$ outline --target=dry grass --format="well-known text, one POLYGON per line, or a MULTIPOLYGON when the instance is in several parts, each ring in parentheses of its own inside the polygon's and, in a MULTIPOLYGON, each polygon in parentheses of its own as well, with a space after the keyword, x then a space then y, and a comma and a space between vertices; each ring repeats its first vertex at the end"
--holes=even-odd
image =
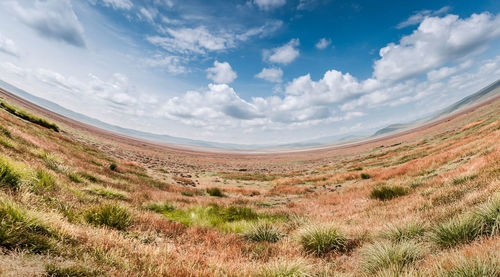
POLYGON ((500 191, 500 101, 459 117, 409 139, 397 139, 319 158, 282 160, 267 156, 245 159, 221 157, 214 154, 194 158, 170 152, 160 153, 148 149, 140 150, 108 144, 57 122, 62 131, 57 133, 26 121, 0 109, 0 245, 0 274, 8 276, 42 276, 50 273, 125 276, 335 276, 341 273, 356 276, 376 273, 380 276, 498 276, 498 259, 500 246, 498 204, 493 196, 500 191), (383 186, 404 188, 406 195, 381 202, 370 197, 372 190, 383 186), (218 188, 225 197, 212 197, 206 193, 206 188, 218 188), (169 162, 176 155, 192 164, 185 166, 169 162), (335 230, 313 226, 329 226, 334 221, 335 230), (203 168, 196 166, 203 161, 210 165, 203 168))

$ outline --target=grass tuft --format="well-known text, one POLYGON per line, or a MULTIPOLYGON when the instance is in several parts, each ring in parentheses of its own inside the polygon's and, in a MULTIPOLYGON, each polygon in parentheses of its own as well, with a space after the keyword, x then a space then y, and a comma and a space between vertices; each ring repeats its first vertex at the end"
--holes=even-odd
POLYGON ((125 230, 131 223, 131 217, 130 213, 126 209, 115 204, 108 204, 96 207, 95 207, 88 211, 85 215, 85 220, 89 223, 95 226, 104 226, 112 228, 119 230, 125 230))
POLYGON ((361 173, 360 176, 362 179, 370 179, 371 177, 369 174, 365 173, 361 173))
POLYGON ((367 273, 374 274, 385 269, 390 269, 394 272, 402 272, 409 266, 413 264, 424 256, 424 251, 421 244, 411 241, 403 241, 398 243, 388 242, 377 242, 364 247, 361 251, 361 266, 367 273))
POLYGON ((249 240, 257 242, 264 241, 271 242, 273 243, 279 241, 283 235, 281 231, 270 222, 262 222, 258 223, 252 224, 250 228, 243 235, 249 240))
POLYGON ((382 237, 387 239, 393 242, 399 242, 409 240, 422 238, 426 230, 425 224, 421 223, 411 223, 403 226, 389 225, 386 231, 382 233, 382 237))
POLYGON ((128 200, 128 198, 122 193, 117 191, 110 188, 105 188, 95 187, 88 189, 88 191, 93 194, 98 195, 105 198, 112 199, 124 200, 128 200))
POLYGON ((52 190, 55 188, 56 182, 55 178, 49 173, 42 169, 38 169, 36 173, 36 182, 35 182, 33 187, 35 191, 38 190, 52 190))
POLYGON ((461 257, 456 259, 451 267, 452 268, 444 269, 442 266, 438 267, 439 276, 442 277, 496 277, 500 276, 500 266, 497 258, 493 257, 485 258, 469 258, 461 257))
POLYGON ((290 261, 284 260, 282 261, 277 261, 263 268, 259 274, 256 275, 259 277, 304 277, 313 276, 310 271, 312 271, 311 266, 302 260, 290 261))
POLYGON ((21 175, 11 163, 4 159, 0 158, 0 187, 4 187, 4 186, 8 187, 12 189, 18 189, 21 179, 21 175))
POLYGON ((36 253, 44 252, 52 248, 50 240, 51 232, 32 218, 28 217, 24 211, 9 202, 0 199, 0 246, 10 250, 21 249, 36 253))
POLYGON ((207 193, 211 196, 218 197, 223 197, 225 196, 223 192, 218 188, 216 187, 212 187, 214 188, 208 188, 206 189, 207 193))
POLYGON ((301 231, 299 239, 300 243, 305 251, 312 254, 319 255, 323 255, 332 252, 343 252, 347 250, 348 241, 347 237, 334 226, 327 226, 313 225, 305 228, 301 231))
POLYGON ((388 186, 384 185, 384 186, 377 187, 373 189, 370 195, 371 198, 376 199, 383 201, 385 201, 393 199, 397 197, 403 196, 409 193, 409 191, 407 188, 399 186, 388 186))

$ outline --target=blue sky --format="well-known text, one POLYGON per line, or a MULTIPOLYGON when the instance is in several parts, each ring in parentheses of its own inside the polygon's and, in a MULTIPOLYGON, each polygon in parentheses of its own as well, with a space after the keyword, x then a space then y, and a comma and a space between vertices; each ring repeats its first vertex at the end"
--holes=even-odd
POLYGON ((500 78, 500 5, 494 1, 408 1, 396 4, 390 1, 278 0, 214 1, 146 0, 142 1, 122 0, 5 0, 0 3, 4 15, 0 20, 0 78, 33 94, 55 102, 67 108, 115 125, 149 132, 210 141, 250 144, 275 144, 296 142, 328 136, 370 133, 389 124, 415 120, 436 111, 500 78))

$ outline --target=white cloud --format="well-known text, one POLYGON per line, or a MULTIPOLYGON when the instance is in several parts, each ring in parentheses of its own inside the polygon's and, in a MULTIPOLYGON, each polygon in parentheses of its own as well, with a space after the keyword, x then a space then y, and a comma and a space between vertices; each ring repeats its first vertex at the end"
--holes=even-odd
POLYGON ((182 54, 205 54, 208 52, 221 51, 227 49, 236 47, 238 42, 245 41, 253 37, 258 36, 262 37, 274 32, 282 26, 282 21, 271 21, 259 27, 252 28, 240 33, 224 31, 215 32, 211 31, 205 26, 199 26, 195 28, 188 28, 184 27, 180 28, 166 28, 162 29, 165 34, 164 36, 150 36, 146 39, 151 43, 162 48, 168 52, 182 54))
POLYGON ((175 74, 179 74, 189 72, 189 71, 183 64, 184 60, 182 57, 176 56, 172 56, 156 55, 152 58, 149 58, 144 61, 148 66, 155 67, 160 67, 165 68, 167 72, 175 74))
POLYGON ((473 64, 472 60, 468 60, 463 63, 457 66, 450 67, 446 66, 445 66, 439 69, 430 71, 427 74, 427 79, 434 82, 439 81, 453 75, 462 70, 468 68, 473 64))
POLYGON ((261 72, 256 75, 255 76, 255 77, 271 82, 276 83, 280 83, 282 82, 283 72, 281 68, 263 68, 261 72))
POLYGON ((383 80, 399 80, 411 77, 425 72, 441 66, 450 61, 455 59, 465 57, 483 49, 482 47, 489 41, 500 36, 500 15, 494 16, 488 13, 473 14, 470 18, 462 19, 455 15, 448 15, 442 18, 436 17, 428 17, 424 19, 417 29, 410 35, 403 37, 398 44, 392 43, 379 50, 381 58, 375 62, 373 75, 378 79, 383 80))
POLYGON ((438 16, 444 14, 445 14, 451 9, 449 6, 445 6, 438 10, 432 11, 434 10, 425 10, 419 11, 414 14, 407 19, 406 21, 402 22, 397 25, 397 28, 400 29, 410 26, 419 24, 427 17, 434 16, 438 16))
POLYGON ((300 45, 299 39, 293 39, 289 41, 289 42, 282 46, 275 48, 271 50, 264 50, 264 59, 272 63, 276 63, 286 65, 294 61, 298 57, 300 53, 298 49, 295 48, 300 45))
POLYGON ((103 4, 108 7, 111 7, 116 10, 120 9, 124 10, 128 10, 132 9, 133 5, 133 3, 129 0, 102 0, 103 4))
POLYGON ((217 83, 224 84, 228 84, 232 82, 237 78, 237 74, 232 69, 229 63, 227 62, 221 62, 215 61, 214 63, 214 67, 208 68, 207 71, 207 78, 212 80, 217 83))
POLYGON ((138 15, 142 20, 142 18, 151 23, 153 23, 158 13, 159 12, 155 9, 149 8, 147 9, 143 7, 141 7, 139 11, 140 14, 138 15))
POLYGON ((286 4, 286 0, 254 0, 254 4, 258 6, 259 8, 259 9, 267 11, 270 10, 280 7, 286 4))
POLYGON ((18 48, 17 47, 13 40, 10 39, 0 34, 0 51, 13 56, 18 56, 19 54, 18 48))
POLYGON ((22 5, 16 1, 9 1, 5 3, 12 9, 14 13, 19 19, 22 22, 33 29, 41 35, 53 39, 59 40, 78 47, 85 47, 84 31, 82 26, 77 17, 69 0, 49 0, 45 1, 35 0, 35 2, 28 5, 22 5))
POLYGON ((322 50, 327 48, 331 43, 332 42, 331 39, 323 38, 321 38, 315 45, 316 48, 322 50))

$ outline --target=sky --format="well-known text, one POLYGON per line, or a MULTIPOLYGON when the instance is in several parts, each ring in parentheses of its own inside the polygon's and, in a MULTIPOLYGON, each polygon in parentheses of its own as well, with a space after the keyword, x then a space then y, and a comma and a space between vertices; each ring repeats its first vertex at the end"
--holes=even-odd
POLYGON ((152 133, 216 142, 246 144, 285 144, 332 136, 368 135, 390 124, 410 122, 436 112, 500 78, 500 5, 494 0, 460 1, 384 1, 294 0, 141 0, 2 0, 0 4, 0 79, 38 96, 56 103, 66 108, 114 125, 152 133))

